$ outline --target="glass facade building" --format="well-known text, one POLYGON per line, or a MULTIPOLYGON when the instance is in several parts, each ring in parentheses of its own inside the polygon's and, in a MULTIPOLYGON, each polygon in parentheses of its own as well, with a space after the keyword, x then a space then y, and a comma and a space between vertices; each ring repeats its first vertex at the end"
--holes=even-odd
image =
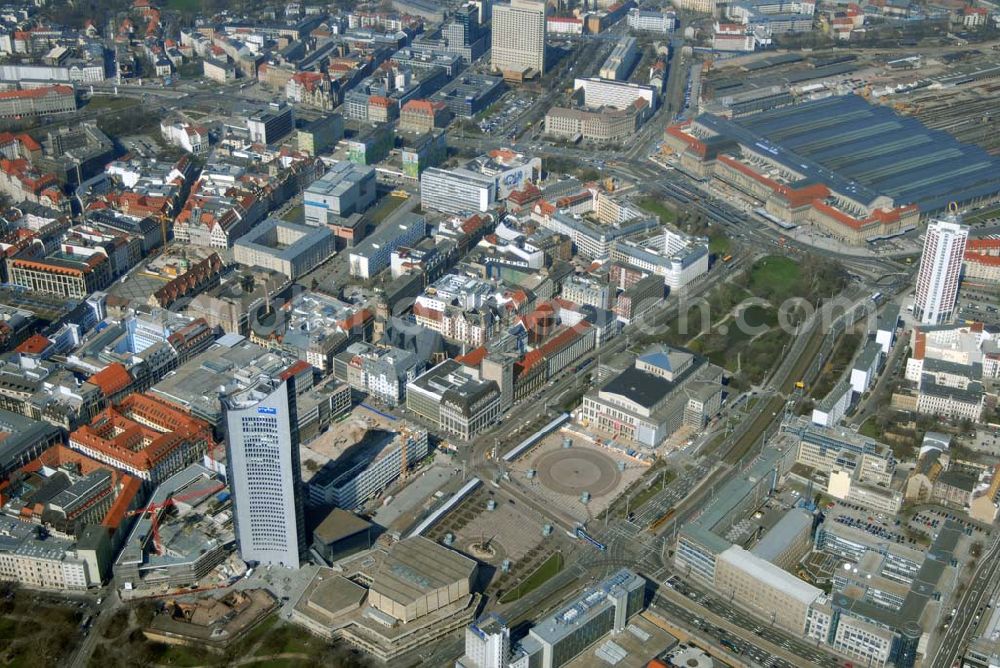
POLYGON ((285 382, 267 381, 226 398, 228 477, 233 500, 235 529, 241 557, 245 560, 297 568, 305 552, 305 534, 302 502, 298 427, 294 386, 295 378, 290 376, 285 382))

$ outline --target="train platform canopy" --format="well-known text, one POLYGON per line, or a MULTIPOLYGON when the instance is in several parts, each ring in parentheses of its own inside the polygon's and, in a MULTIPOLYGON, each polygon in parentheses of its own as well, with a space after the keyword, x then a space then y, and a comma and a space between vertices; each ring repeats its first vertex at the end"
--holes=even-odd
POLYGON ((832 190, 851 194, 861 201, 873 201, 879 196, 891 197, 896 206, 916 204, 922 215, 943 210, 953 201, 961 206, 995 198, 1000 192, 1000 161, 979 147, 961 143, 945 132, 929 129, 915 118, 898 115, 891 107, 873 105, 857 94, 826 98, 766 111, 732 120, 709 114, 699 115, 695 122, 711 131, 754 150, 766 151, 771 159, 784 164, 810 181, 828 184, 832 190))

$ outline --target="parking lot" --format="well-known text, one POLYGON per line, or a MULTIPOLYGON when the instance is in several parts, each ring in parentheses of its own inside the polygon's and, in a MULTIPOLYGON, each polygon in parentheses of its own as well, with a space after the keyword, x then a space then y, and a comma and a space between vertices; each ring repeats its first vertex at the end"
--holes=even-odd
POLYGON ((534 97, 524 92, 509 93, 500 99, 494 108, 498 111, 479 121, 479 128, 485 135, 505 135, 513 124, 535 101, 534 97))
POLYGON ((928 508, 921 510, 910 519, 910 525, 936 534, 939 527, 947 520, 952 520, 961 526, 968 537, 983 538, 989 535, 978 523, 967 518, 959 513, 937 508, 928 508))
POLYGON ((901 521, 895 517, 875 512, 857 505, 840 501, 827 505, 827 521, 833 521, 865 532, 880 539, 905 545, 917 545, 919 541, 909 536, 903 527, 901 521))

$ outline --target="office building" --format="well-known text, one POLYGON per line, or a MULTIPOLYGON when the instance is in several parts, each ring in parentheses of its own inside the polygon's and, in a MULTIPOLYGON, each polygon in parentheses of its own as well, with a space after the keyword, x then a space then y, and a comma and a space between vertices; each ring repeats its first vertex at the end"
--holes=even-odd
POLYGON ((427 133, 418 136, 407 142, 400 152, 403 173, 405 177, 415 180, 419 179, 422 172, 431 167, 435 167, 443 162, 447 156, 447 145, 444 130, 433 130, 427 133))
MULTIPOLYGON (((93 554, 97 551, 92 547, 86 550, 77 542, 53 536, 42 537, 39 525, 0 515, 0 578, 33 588, 68 590, 85 590, 102 584, 100 572, 92 565, 96 560, 86 558, 85 551, 93 554)), ((100 550, 105 553, 111 550, 107 543, 107 533, 95 526, 92 533, 93 538, 103 535, 104 546, 100 550)), ((90 539, 88 545, 97 546, 96 540, 90 539)))
MULTIPOLYGON (((857 664, 912 668, 941 612, 941 595, 951 590, 959 563, 956 553, 963 529, 953 520, 945 520, 925 553, 917 552, 914 560, 889 558, 900 546, 874 546, 857 563, 849 575, 843 568, 834 579, 832 594, 813 604, 805 635, 811 640, 825 643, 857 664)), ((876 543, 869 536, 862 541, 876 543)))
POLYGON ((238 240, 234 246, 234 259, 240 264, 265 268, 283 274, 292 281, 307 273, 333 255, 335 247, 335 240, 332 232, 326 227, 316 227, 296 224, 277 218, 270 218, 238 240))
POLYGON ((309 504, 316 506, 334 506, 345 509, 354 509, 383 491, 408 470, 420 463, 428 455, 428 435, 426 430, 403 427, 396 433, 384 433, 382 437, 365 442, 362 446, 350 448, 339 457, 326 463, 307 484, 309 504))
POLYGON ((536 181, 541 176, 542 168, 541 158, 528 156, 507 148, 498 148, 476 157, 465 163, 464 167, 471 171, 494 179, 497 200, 504 200, 514 191, 524 188, 527 183, 536 181))
POLYGON ((648 115, 649 107, 639 103, 622 110, 608 108, 593 110, 552 106, 545 114, 545 131, 547 135, 564 138, 574 142, 583 139, 595 142, 620 142, 634 135, 648 115))
POLYGON ((796 447, 795 462, 799 464, 825 472, 841 469, 857 470, 860 481, 885 486, 889 486, 897 465, 891 448, 868 437, 843 430, 810 424, 805 419, 797 418, 785 422, 782 426, 783 431, 794 436, 796 447))
POLYGON ((562 298, 579 305, 589 304, 601 309, 607 309, 611 306, 612 287, 606 282, 586 276, 574 276, 568 278, 562 285, 562 298))
POLYGON ((807 616, 811 606, 824 595, 821 589, 807 583, 776 565, 736 545, 732 545, 720 554, 717 561, 714 590, 727 600, 734 600, 742 607, 752 611, 757 616, 768 620, 775 625, 800 635, 804 632, 807 616))
POLYGON ((404 401, 406 384, 414 379, 425 370, 425 361, 411 351, 390 347, 378 348, 370 344, 359 341, 348 346, 346 350, 336 355, 333 361, 333 372, 335 377, 357 390, 371 395, 381 402, 393 407, 399 405, 404 401))
POLYGON ((642 217, 607 225, 595 223, 588 219, 571 215, 560 210, 556 210, 542 217, 540 222, 543 227, 570 238, 577 253, 589 259, 607 258, 615 240, 643 235, 652 231, 659 227, 659 221, 651 217, 642 217))
POLYGON ((37 421, 16 413, 0 409, 0 477, 6 478, 8 474, 34 459, 51 446, 62 441, 62 434, 57 427, 47 422, 37 421))
POLYGON ((599 109, 603 107, 612 107, 623 111, 636 104, 637 100, 643 100, 649 110, 655 110, 658 96, 655 89, 649 86, 623 81, 617 81, 601 78, 579 78, 574 81, 574 91, 583 90, 583 105, 591 109, 599 109))
POLYGON ((465 654, 455 663, 455 668, 509 668, 511 655, 510 631, 501 617, 495 613, 491 613, 466 627, 465 638, 465 654))
POLYGON ((303 198, 305 223, 320 226, 331 223, 333 218, 346 218, 367 209, 376 199, 376 176, 373 168, 357 165, 352 162, 343 161, 336 164, 321 178, 311 184, 304 192, 303 198))
POLYGON ((441 37, 445 41, 447 51, 460 55, 469 63, 474 62, 484 53, 488 46, 488 36, 479 19, 479 9, 475 4, 469 3, 458 8, 452 15, 450 21, 441 28, 441 37))
POLYGON ((679 10, 685 10, 693 12, 709 14, 716 14, 718 6, 721 4, 720 0, 674 0, 673 7, 679 10))
POLYGON ((458 77, 432 96, 432 101, 443 103, 451 114, 465 118, 470 118, 487 108, 501 96, 505 89, 503 78, 481 75, 467 72, 458 77))
POLYGON ((299 566, 306 549, 300 470, 298 421, 296 415, 295 376, 281 382, 268 380, 225 397, 227 429, 227 476, 233 499, 233 514, 239 551, 244 560, 295 568, 299 566))
POLYGON ((405 132, 429 133, 438 128, 446 127, 450 118, 450 113, 444 102, 424 99, 414 99, 406 102, 401 109, 399 125, 399 130, 405 132))
POLYGON ((836 427, 846 414, 853 402, 854 393, 851 384, 845 380, 840 380, 828 394, 817 402, 812 412, 812 423, 826 427, 836 427))
POLYGON ((62 85, 54 85, 46 87, 8 91, 0 93, 0 118, 18 118, 72 112, 77 110, 76 93, 72 86, 62 85))
POLYGON ((552 35, 565 35, 569 34, 576 35, 582 35, 584 31, 584 19, 573 16, 566 17, 562 16, 548 16, 546 22, 547 30, 547 34, 552 35))
POLYGON ((623 569, 596 585, 586 589, 583 593, 551 616, 545 618, 529 630, 529 634, 522 642, 512 664, 544 668, 562 668, 608 633, 622 631, 628 626, 629 620, 644 608, 646 580, 629 569, 623 569))
POLYGON ((867 342, 856 359, 850 373, 850 383, 855 393, 863 394, 869 390, 876 381, 878 372, 882 357, 882 349, 878 342, 873 339, 867 342))
POLYGON ((395 131, 390 123, 380 123, 369 127, 347 142, 348 150, 348 160, 359 165, 373 165, 385 159, 394 147, 395 139, 395 131))
POLYGON ((639 240, 618 239, 611 246, 611 259, 662 277, 665 284, 672 291, 686 287, 692 281, 707 273, 709 268, 709 247, 707 238, 687 235, 674 229, 665 228, 661 231, 639 240))
POLYGON ((358 278, 369 279, 390 266, 392 252, 398 248, 406 246, 413 246, 425 236, 427 227, 424 217, 408 212, 395 224, 384 226, 368 237, 351 251, 349 258, 350 274, 358 278))
POLYGON ((449 170, 437 168, 428 168, 421 173, 420 182, 421 207, 447 213, 467 213, 487 211, 496 199, 496 184, 494 179, 464 168, 449 170))
POLYGON ((296 138, 298 150, 312 156, 323 154, 333 150, 338 142, 344 137, 343 117, 339 114, 328 114, 324 116, 309 122, 298 129, 296 138))
POLYGON ((900 308, 898 304, 891 303, 885 306, 881 314, 879 314, 875 334, 875 341, 879 344, 881 351, 884 356, 888 356, 890 350, 895 343, 897 333, 900 323, 900 308))
POLYGON ((9 259, 7 267, 9 282, 30 291, 51 294, 66 298, 85 299, 93 292, 107 288, 113 280, 112 263, 103 252, 80 253, 66 252, 61 248, 46 257, 35 259, 19 258, 9 259))
POLYGON ((407 384, 406 407, 435 428, 464 440, 471 438, 499 419, 501 413, 500 408, 501 392, 496 382, 478 380, 466 374, 464 366, 449 358, 407 384))
POLYGON ((943 219, 932 222, 927 227, 920 266, 917 276, 913 316, 919 323, 933 325, 945 323, 952 319, 956 302, 969 228, 959 224, 958 216, 950 215, 943 219))
POLYGON ((744 470, 724 483, 706 504, 698 517, 681 528, 678 534, 674 559, 677 568, 688 576, 710 587, 715 583, 719 556, 733 544, 723 537, 750 513, 758 509, 776 488, 778 479, 782 473, 789 465, 784 462, 785 453, 775 448, 768 448, 744 470))
POLYGON ((603 64, 598 75, 603 79, 619 81, 626 80, 641 56, 635 37, 626 37, 615 45, 608 57, 603 64))
POLYGON ((508 79, 512 74, 517 78, 528 78, 545 74, 546 28, 547 5, 544 1, 526 0, 512 0, 510 4, 498 4, 493 7, 492 38, 492 49, 491 54, 493 70, 502 72, 508 79))
POLYGON ((664 12, 645 10, 633 8, 628 11, 627 20, 629 28, 635 31, 642 32, 670 33, 676 25, 676 15, 672 12, 664 12))
POLYGON ((271 102, 267 108, 248 116, 246 123, 250 141, 267 145, 273 144, 283 138, 294 130, 294 119, 292 107, 283 102, 271 102))

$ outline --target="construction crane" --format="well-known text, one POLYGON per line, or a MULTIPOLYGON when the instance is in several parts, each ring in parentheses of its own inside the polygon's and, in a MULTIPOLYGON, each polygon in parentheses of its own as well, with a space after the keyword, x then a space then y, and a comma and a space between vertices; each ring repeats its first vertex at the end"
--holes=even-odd
POLYGON ((128 516, 142 515, 149 513, 155 552, 159 555, 164 552, 159 533, 159 522, 163 511, 170 507, 174 506, 179 502, 184 502, 196 498, 205 497, 220 491, 226 487, 225 483, 218 481, 208 489, 200 489, 178 496, 170 496, 160 503, 152 502, 142 508, 131 511, 128 516))

